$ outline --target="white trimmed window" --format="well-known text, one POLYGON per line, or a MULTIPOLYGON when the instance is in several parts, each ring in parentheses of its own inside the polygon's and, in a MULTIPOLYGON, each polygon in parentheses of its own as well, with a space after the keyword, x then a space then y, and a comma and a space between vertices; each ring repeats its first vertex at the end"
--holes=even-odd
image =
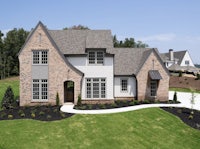
POLYGON ((121 92, 128 92, 128 79, 121 79, 121 92))
POLYGON ((104 78, 87 78, 86 81, 86 98, 106 98, 106 79, 104 78))
POLYGON ((185 62, 185 65, 189 65, 190 63, 189 59, 188 61, 187 59, 185 62))
POLYGON ((90 51, 89 50, 88 55, 89 64, 103 64, 104 62, 104 52, 102 51, 90 51))
POLYGON ((48 80, 46 79, 33 79, 32 86, 33 84, 33 88, 32 95, 33 100, 47 100, 48 98, 48 80))
POLYGON ((157 82, 159 81, 155 80, 151 80, 150 85, 151 92, 151 96, 157 96, 157 82))
POLYGON ((43 50, 41 51, 33 51, 33 64, 37 64, 35 65, 40 64, 48 64, 48 51, 47 50, 43 50))

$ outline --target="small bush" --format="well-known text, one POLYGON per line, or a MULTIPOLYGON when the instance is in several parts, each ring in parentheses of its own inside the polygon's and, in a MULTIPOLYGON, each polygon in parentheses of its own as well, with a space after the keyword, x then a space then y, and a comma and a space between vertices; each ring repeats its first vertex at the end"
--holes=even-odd
POLYGON ((35 113, 31 113, 31 117, 34 118, 36 117, 35 113))
POLYGON ((181 111, 183 110, 179 109, 178 108, 177 113, 181 114, 183 112, 181 111))
POLYGON ((188 119, 192 120, 193 119, 193 115, 190 114, 188 118, 188 119))
POLYGON ((82 102, 81 104, 81 95, 79 94, 78 96, 78 100, 77 105, 80 106, 81 106, 82 102))
POLYGON ((8 115, 8 119, 13 119, 13 115, 9 114, 11 115, 8 115))
POLYGON ((149 104, 151 102, 148 100, 144 100, 143 103, 145 104, 149 104))
POLYGON ((90 110, 92 109, 92 105, 90 103, 88 106, 89 111, 90 110))
POLYGON ((179 71, 179 77, 182 77, 183 73, 182 75, 182 71, 179 71))
POLYGON ((60 104, 60 100, 58 92, 57 91, 56 98, 56 105, 59 106, 60 104))
POLYGON ((64 118, 65 118, 65 114, 62 112, 60 112, 61 117, 64 118))
POLYGON ((115 108, 118 107, 116 103, 112 103, 111 106, 111 107, 115 108))
POLYGON ((138 100, 134 100, 134 105, 138 105, 139 104, 138 100))
POLYGON ((84 105, 83 105, 78 108, 81 110, 85 110, 87 107, 84 105))
POLYGON ((47 115, 47 119, 51 119, 53 117, 51 115, 47 115))
POLYGON ((196 80, 200 80, 200 74, 198 72, 196 79, 196 80))
POLYGON ((14 94, 12 88, 9 86, 6 91, 4 95, 3 99, 1 103, 1 108, 6 109, 10 109, 16 106, 16 103, 14 98, 14 94))
POLYGON ((176 104, 177 100, 177 92, 175 92, 173 98, 173 102, 175 102, 176 104))
POLYGON ((132 101, 128 104, 131 106, 134 106, 135 105, 134 101, 132 101))
POLYGON ((5 111, 4 113, 3 111, 0 116, 2 118, 4 118, 6 115, 5 111))
POLYGON ((21 117, 25 117, 25 113, 21 113, 20 116, 21 117))
POLYGON ((100 109, 105 109, 106 108, 105 104, 100 104, 99 107, 100 105, 100 109))
POLYGON ((24 114, 23 110, 19 110, 18 113, 20 116, 23 112, 24 114))
POLYGON ((39 114, 41 116, 45 114, 43 111, 40 111, 39 114))
POLYGON ((57 108, 53 110, 54 113, 58 112, 58 109, 57 108))

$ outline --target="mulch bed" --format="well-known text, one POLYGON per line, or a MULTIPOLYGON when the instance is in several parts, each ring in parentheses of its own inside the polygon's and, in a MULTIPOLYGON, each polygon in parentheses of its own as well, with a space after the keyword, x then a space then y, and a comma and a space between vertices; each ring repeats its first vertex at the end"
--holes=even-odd
POLYGON ((193 114, 190 113, 192 112, 191 109, 185 108, 165 107, 160 108, 162 109, 173 114, 177 116, 185 123, 191 127, 195 128, 196 129, 200 130, 200 111, 194 110, 193 109, 193 114))
POLYGON ((64 119, 70 117, 74 115, 75 114, 65 113, 60 111, 60 106, 33 106, 31 107, 16 107, 12 109, 8 109, 2 110, 0 112, 0 120, 5 120, 22 119, 31 119, 45 121, 51 121, 64 119))

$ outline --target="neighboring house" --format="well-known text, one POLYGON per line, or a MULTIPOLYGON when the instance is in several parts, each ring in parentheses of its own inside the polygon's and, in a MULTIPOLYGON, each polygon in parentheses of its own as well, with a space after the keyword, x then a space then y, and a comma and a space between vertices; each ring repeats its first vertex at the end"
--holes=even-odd
POLYGON ((189 52, 187 50, 183 51, 173 51, 173 49, 169 49, 169 52, 167 53, 161 53, 160 55, 166 67, 171 71, 185 71, 194 72, 198 72, 198 68, 195 67, 191 57, 190 56, 189 52))
POLYGON ((71 102, 77 104, 79 94, 80 95, 83 103, 112 103, 116 100, 128 100, 132 99, 141 100, 147 99, 164 101, 168 100, 169 74, 161 59, 157 50, 156 49, 138 48, 114 48, 113 45, 112 35, 110 30, 48 30, 40 21, 38 24, 28 37, 23 47, 19 53, 20 69, 20 106, 40 104, 55 104, 56 95, 58 92, 60 99, 60 103, 71 102))

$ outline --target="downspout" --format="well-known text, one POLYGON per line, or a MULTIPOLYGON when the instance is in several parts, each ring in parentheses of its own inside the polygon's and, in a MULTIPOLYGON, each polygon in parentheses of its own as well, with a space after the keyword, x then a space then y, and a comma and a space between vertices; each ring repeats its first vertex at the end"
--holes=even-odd
POLYGON ((136 94, 135 99, 138 100, 138 83, 137 78, 135 74, 133 74, 134 79, 135 77, 136 83, 136 94))

